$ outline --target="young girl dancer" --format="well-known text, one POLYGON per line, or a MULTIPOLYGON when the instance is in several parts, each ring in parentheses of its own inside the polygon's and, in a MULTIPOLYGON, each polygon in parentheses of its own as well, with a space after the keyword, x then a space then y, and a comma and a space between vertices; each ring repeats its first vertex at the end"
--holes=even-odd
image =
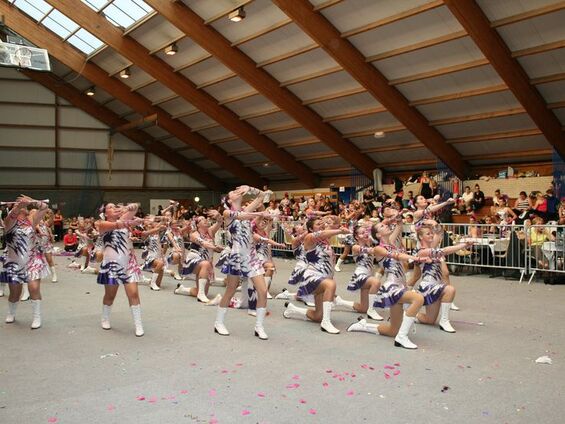
POLYGON ((340 332, 331 322, 331 313, 333 301, 335 296, 336 284, 333 278, 335 259, 333 250, 329 243, 329 239, 340 234, 349 234, 349 229, 339 226, 339 217, 331 216, 329 220, 314 218, 308 220, 306 225, 308 232, 304 239, 305 255, 307 266, 303 273, 299 286, 298 294, 302 296, 314 293, 315 301, 315 310, 297 307, 288 302, 282 316, 286 318, 294 318, 313 321, 321 323, 321 330, 330 334, 336 334, 340 332))
POLYGON ((37 242, 35 228, 40 223, 48 209, 47 204, 23 195, 17 199, 4 222, 6 234, 6 257, 0 277, 0 281, 9 284, 9 297, 8 301, 9 311, 4 322, 11 323, 15 321, 17 306, 21 295, 23 283, 28 283, 32 306, 33 316, 31 328, 36 329, 41 328, 41 303, 40 280, 49 273, 48 266, 37 242), (33 206, 39 208, 28 212, 28 207, 33 206))
POLYGON ((240 278, 249 278, 252 282, 257 293, 257 301, 255 335, 264 341, 268 339, 263 324, 266 315, 267 289, 263 276, 264 270, 260 262, 254 247, 250 220, 260 216, 267 216, 269 212, 253 212, 262 206, 262 201, 266 193, 258 189, 247 186, 240 186, 229 193, 225 201, 226 209, 223 214, 227 228, 230 233, 232 243, 231 250, 220 272, 227 275, 226 280, 227 284, 225 292, 218 307, 214 328, 215 332, 226 337, 230 334, 225 326, 224 321, 228 306, 237 288, 240 278), (247 194, 252 195, 256 198, 242 210, 241 206, 243 196, 247 194))
POLYGON ((160 291, 164 269, 166 265, 166 261, 163 252, 161 242, 162 236, 167 228, 165 224, 163 224, 152 222, 148 222, 146 225, 146 230, 141 233, 142 237, 145 238, 145 249, 142 255, 144 261, 142 269, 145 271, 152 271, 152 276, 150 282, 150 289, 154 291, 160 291))
POLYGON ((395 337, 395 346, 411 349, 417 349, 416 345, 409 340, 408 334, 424 301, 423 296, 415 291, 407 291, 405 286, 406 278, 402 261, 414 260, 416 262, 428 261, 429 259, 407 255, 398 247, 392 244, 398 237, 402 228, 400 214, 394 219, 386 219, 372 227, 372 236, 379 241, 379 245, 373 249, 373 254, 377 260, 384 260, 383 264, 385 271, 384 281, 378 291, 374 306, 384 308, 390 308, 390 323, 385 323, 378 325, 368 323, 363 319, 349 326, 347 331, 351 332, 358 331, 395 337), (403 304, 410 305, 403 314, 403 304))
POLYGON ((130 228, 143 223, 142 219, 134 217, 138 208, 138 204, 130 204, 126 206, 118 206, 112 203, 107 203, 104 208, 104 216, 96 224, 104 245, 104 254, 97 280, 98 283, 104 285, 105 289, 101 322, 102 328, 106 330, 111 330, 110 318, 111 308, 120 284, 123 284, 130 305, 135 327, 135 335, 140 338, 144 333, 141 317, 141 309, 138 288, 137 284, 141 276, 141 270, 136 261, 130 236, 130 228))
POLYGON ((184 235, 190 231, 191 227, 190 223, 183 227, 180 226, 180 221, 173 221, 165 234, 172 251, 167 257, 167 263, 173 265, 177 265, 177 269, 174 273, 173 277, 177 280, 182 280, 182 276, 183 264, 185 260, 185 254, 184 235))
POLYGON ((52 224, 52 214, 51 210, 48 210, 44 218, 38 225, 36 229, 39 240, 40 246, 43 252, 50 269, 52 277, 51 282, 53 283, 57 283, 58 279, 52 254, 53 252, 53 244, 54 238, 50 228, 52 224))
MULTIPOLYGON (((342 224, 354 229, 357 224, 358 219, 362 216, 364 211, 360 204, 358 200, 353 200, 350 204, 346 213, 345 210, 342 217, 341 215, 342 224)), ((351 253, 352 247, 355 243, 355 238, 354 240, 353 234, 349 233, 343 240, 343 245, 344 249, 342 253, 338 259, 335 268, 335 272, 341 272, 341 267, 342 263, 346 260, 348 255, 351 253)))
POLYGON ((209 220, 203 216, 199 216, 195 218, 195 224, 196 228, 190 234, 190 250, 186 253, 181 276, 195 275, 196 287, 190 288, 186 287, 182 284, 178 284, 174 294, 186 295, 196 297, 198 301, 209 305, 218 304, 219 298, 214 299, 213 304, 207 296, 213 274, 213 270, 212 261, 214 252, 221 252, 223 247, 214 245, 214 238, 221 225, 221 219, 211 226, 209 220))

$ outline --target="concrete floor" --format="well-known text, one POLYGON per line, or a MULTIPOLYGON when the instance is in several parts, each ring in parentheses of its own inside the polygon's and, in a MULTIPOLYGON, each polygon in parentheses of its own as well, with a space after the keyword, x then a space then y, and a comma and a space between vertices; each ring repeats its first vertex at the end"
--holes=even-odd
MULTIPOLYGON (((355 313, 335 312, 333 322, 343 333, 335 337, 321 332, 317 324, 283 319, 284 301, 270 301, 266 328, 271 340, 262 342, 252 335, 254 319, 242 311, 229 310, 226 323, 233 335, 223 338, 211 332, 216 309, 198 304, 193 298, 172 295, 176 282, 167 276, 161 292, 151 292, 147 286, 140 287, 146 335, 136 339, 125 295, 120 291, 112 316, 112 331, 103 331, 98 324, 103 288, 95 284, 95 277, 63 268, 69 259, 58 257, 60 283, 43 283, 43 328, 30 331, 31 309, 29 302, 20 304, 16 324, 0 324, 0 423, 291 423, 352 423, 373 422, 402 423, 562 423, 565 338, 563 327, 565 286, 529 285, 484 277, 453 277, 461 312, 451 312, 456 334, 447 334, 433 327, 419 325, 412 340, 420 346, 415 352, 394 347, 390 337, 345 332, 346 327, 358 317, 355 313), (543 354, 552 357, 553 365, 535 365, 534 360, 543 354)), ((278 260, 272 292, 278 293, 285 286, 293 261, 278 260)), ((338 292, 349 297, 344 289, 353 267, 348 264, 338 276, 338 292)), ((0 299, 2 318, 7 308, 6 297, 0 299)))

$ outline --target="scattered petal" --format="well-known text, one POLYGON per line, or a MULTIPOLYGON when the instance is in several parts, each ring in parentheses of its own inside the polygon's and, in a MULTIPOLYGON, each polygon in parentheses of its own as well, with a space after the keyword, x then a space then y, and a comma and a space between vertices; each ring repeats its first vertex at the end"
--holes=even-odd
POLYGON ((139 401, 142 401, 146 399, 145 396, 141 395, 139 395, 135 398, 139 401))
POLYGON ((301 384, 295 383, 291 384, 290 384, 285 387, 288 389, 295 389, 301 386, 299 385, 301 384))
POLYGON ((330 369, 327 369, 326 372, 327 373, 331 373, 334 372, 330 369))
POLYGON ((211 389, 209 392, 209 396, 213 397, 216 396, 217 392, 215 389, 211 389))
POLYGON ((329 387, 329 384, 327 382, 323 382, 325 383, 322 383, 322 386, 325 388, 329 387))
POLYGON ((367 364, 363 364, 362 363, 361 368, 366 369, 368 368, 368 365, 367 364))
POLYGON ((400 370, 395 370, 393 374, 394 376, 398 376, 400 374, 400 370))
POLYGON ((385 372, 384 375, 385 379, 387 379, 387 380, 391 378, 390 374, 389 374, 385 372))
POLYGON ((316 415, 317 413, 316 409, 311 409, 307 412, 312 415, 316 415))
POLYGON ((306 404, 307 403, 305 399, 299 399, 299 403, 304 404, 306 404))
POLYGON ((300 378, 300 376, 298 375, 293 375, 292 378, 294 380, 299 380, 300 378))
POLYGON ((243 363, 236 363, 235 366, 238 367, 242 367, 243 365, 243 363))
POLYGON ((187 394, 190 392, 187 390, 182 390, 181 389, 180 394, 187 394))
POLYGON ((159 399, 155 396, 153 396, 147 400, 149 401, 147 402, 152 403, 156 403, 158 400, 159 399))
POLYGON ((230 372, 229 371, 225 369, 221 371, 222 374, 226 374, 230 372))
POLYGON ((265 398, 265 393, 261 392, 259 392, 258 394, 257 392, 257 396, 260 398, 265 398))
POLYGON ((193 367, 197 366, 197 364, 195 363, 190 363, 190 366, 193 367))
POLYGON ((213 417, 209 420, 209 424, 218 424, 218 420, 214 417, 213 417))
POLYGON ((396 368, 394 367, 389 365, 386 365, 385 364, 384 369, 392 370, 396 368))
POLYGON ((57 423, 58 421, 59 420, 55 417, 49 417, 48 420, 49 423, 57 423))
POLYGON ((394 366, 399 367, 400 365, 400 363, 396 362, 398 363, 394 363, 394 366))
POLYGON ((250 415, 251 413, 251 411, 247 410, 243 410, 241 413, 242 416, 250 415))
POLYGON ((351 390, 347 391, 346 395, 349 397, 351 397, 355 395, 355 394, 354 390, 351 390))
POLYGON ((371 370, 375 370, 375 368, 371 366, 369 366, 370 371, 371 370))

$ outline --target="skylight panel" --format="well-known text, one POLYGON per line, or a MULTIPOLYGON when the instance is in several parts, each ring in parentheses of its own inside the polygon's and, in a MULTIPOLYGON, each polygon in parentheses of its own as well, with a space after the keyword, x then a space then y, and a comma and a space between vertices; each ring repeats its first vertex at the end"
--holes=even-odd
POLYGON ((42 22, 45 26, 54 32, 62 38, 66 38, 70 34, 78 29, 79 25, 58 11, 54 9, 42 22))
POLYGON ((37 21, 41 20, 52 8, 49 4, 42 0, 16 0, 14 3, 19 9, 30 16, 37 21))
POLYGON ((103 42, 84 29, 82 27, 78 32, 68 39, 69 43, 76 47, 87 55, 91 53, 102 46, 103 46, 103 42))
POLYGON ((90 7, 97 12, 108 3, 108 0, 82 0, 82 2, 86 4, 90 7))

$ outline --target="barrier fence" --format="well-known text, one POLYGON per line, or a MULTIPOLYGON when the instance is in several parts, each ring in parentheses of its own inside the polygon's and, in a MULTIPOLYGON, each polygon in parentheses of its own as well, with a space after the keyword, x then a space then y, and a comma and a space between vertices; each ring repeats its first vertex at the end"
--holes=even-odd
MULTIPOLYGON (((538 225, 462 224, 442 224, 444 230, 442 247, 470 241, 472 245, 446 257, 446 263, 462 271, 468 270, 473 273, 488 272, 495 275, 501 274, 507 276, 515 275, 521 282, 527 278, 530 284, 536 275, 553 276, 565 275, 565 226, 549 225, 538 225)), ((279 256, 292 256, 291 240, 278 222, 270 234, 271 239, 286 246, 284 247, 272 247, 273 254, 279 256)), ((416 252, 418 244, 413 226, 404 223, 402 235, 402 243, 407 252, 416 252)), ((344 237, 338 236, 330 238, 330 244, 337 254, 342 254, 344 247, 344 237)), ((225 245, 225 233, 218 232, 216 242, 225 245)))

